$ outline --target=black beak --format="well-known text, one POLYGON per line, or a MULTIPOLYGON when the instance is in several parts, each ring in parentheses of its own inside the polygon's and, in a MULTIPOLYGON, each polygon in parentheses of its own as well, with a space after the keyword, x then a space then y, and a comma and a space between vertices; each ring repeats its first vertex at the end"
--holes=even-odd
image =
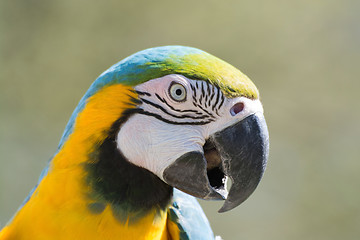
POLYGON ((269 147, 269 136, 267 126, 263 114, 256 113, 212 135, 208 141, 207 147, 204 146, 204 154, 200 152, 194 152, 186 153, 165 169, 163 175, 164 179, 168 184, 196 197, 204 199, 222 199, 226 198, 225 202, 219 212, 226 212, 236 207, 248 198, 253 192, 259 183, 264 173, 268 157, 269 147), (231 179, 232 185, 228 194, 226 189, 225 182, 226 176, 231 179))
POLYGON ((269 136, 267 126, 263 114, 253 114, 240 122, 217 133, 213 136, 213 140, 222 160, 222 164, 224 172, 232 180, 232 185, 226 200, 219 212, 224 212, 233 209, 247 199, 253 192, 259 183, 265 170, 268 157, 269 147, 269 136))

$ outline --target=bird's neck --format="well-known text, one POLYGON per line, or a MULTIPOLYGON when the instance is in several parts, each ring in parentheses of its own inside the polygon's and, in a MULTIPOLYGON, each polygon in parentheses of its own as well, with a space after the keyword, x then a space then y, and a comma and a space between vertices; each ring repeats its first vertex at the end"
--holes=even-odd
POLYGON ((129 109, 123 113, 122 117, 116 121, 106 135, 106 139, 101 142, 89 155, 89 160, 85 163, 84 167, 86 174, 86 184, 90 187, 89 198, 95 201, 99 204, 111 204, 115 216, 121 221, 126 221, 127 218, 134 215, 133 219, 129 220, 134 221, 154 209, 156 212, 165 211, 169 204, 172 196, 173 189, 154 174, 143 168, 134 165, 126 159, 117 147, 116 136, 123 123, 134 113, 133 109, 129 109))
MULTIPOLYGON (((74 123, 72 132, 50 163, 48 172, 31 195, 29 201, 22 207, 9 226, 20 226, 27 229, 26 233, 40 231, 36 226, 49 226, 49 232, 67 229, 79 229, 96 234, 100 232, 105 236, 122 237, 118 239, 130 239, 129 236, 144 235, 149 235, 149 239, 165 239, 166 231, 167 208, 172 196, 172 188, 167 185, 156 176, 145 169, 133 165, 127 161, 116 147, 115 136, 121 125, 132 113, 130 109, 135 107, 131 104, 136 95, 129 87, 118 85, 105 88, 88 100, 85 107, 78 115, 74 123), (114 232, 118 232, 117 236, 114 232)), ((82 236, 78 239, 93 239, 82 236)))

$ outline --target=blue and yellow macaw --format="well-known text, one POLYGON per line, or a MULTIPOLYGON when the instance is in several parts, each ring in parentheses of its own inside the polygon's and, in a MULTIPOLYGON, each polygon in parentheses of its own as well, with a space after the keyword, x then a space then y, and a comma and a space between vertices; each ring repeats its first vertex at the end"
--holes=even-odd
POLYGON ((229 64, 203 51, 194 48, 178 46, 168 46, 144 50, 124 59, 111 67, 97 78, 83 97, 69 120, 55 155, 41 175, 40 180, 11 221, 0 231, 0 239, 149 239, 215 239, 209 223, 195 198, 225 200, 220 212, 228 211, 247 199, 257 186, 263 174, 268 156, 269 137, 257 88, 245 75, 229 64), (228 193, 226 186, 227 177, 233 182, 228 193))

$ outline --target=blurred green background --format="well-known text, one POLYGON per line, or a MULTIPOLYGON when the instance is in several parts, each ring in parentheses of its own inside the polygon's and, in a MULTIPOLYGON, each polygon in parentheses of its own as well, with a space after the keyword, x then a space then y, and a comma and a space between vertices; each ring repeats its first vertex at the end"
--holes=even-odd
POLYGON ((229 213, 217 214, 222 203, 201 201, 215 233, 226 239, 359 239, 360 235, 360 113, 359 109, 360 73, 360 1, 311 0, 293 1, 278 0, 270 1, 261 0, 231 1, 222 0, 188 1, 103 1, 0 0, 0 227, 4 226, 33 186, 47 161, 55 151, 65 125, 77 103, 95 78, 114 63, 135 52, 149 47, 178 44, 198 47, 227 61, 241 70, 253 80, 260 90, 270 133, 271 145, 268 167, 262 182, 248 201, 229 213))

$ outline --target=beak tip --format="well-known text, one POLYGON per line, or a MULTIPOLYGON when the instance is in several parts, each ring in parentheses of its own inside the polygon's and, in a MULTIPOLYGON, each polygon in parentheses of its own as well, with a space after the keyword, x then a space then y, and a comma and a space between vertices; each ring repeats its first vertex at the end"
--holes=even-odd
POLYGON ((227 210, 222 207, 218 210, 218 213, 223 213, 227 211, 229 210, 227 210))
POLYGON ((238 204, 234 204, 230 203, 227 201, 226 200, 222 207, 218 210, 218 213, 223 213, 228 211, 236 207, 237 205, 238 207, 238 204))
POLYGON ((218 211, 218 213, 223 213, 229 211, 233 209, 242 203, 248 198, 246 196, 245 198, 237 199, 234 201, 228 200, 230 199, 226 199, 223 205, 218 211))

